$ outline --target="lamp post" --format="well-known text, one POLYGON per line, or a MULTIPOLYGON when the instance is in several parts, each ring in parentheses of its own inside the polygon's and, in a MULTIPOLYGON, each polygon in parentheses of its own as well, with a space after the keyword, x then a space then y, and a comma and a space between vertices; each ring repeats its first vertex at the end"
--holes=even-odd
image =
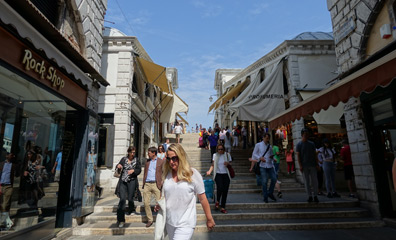
POLYGON ((213 97, 211 96, 217 96, 217 94, 212 94, 214 95, 210 95, 209 100, 211 103, 213 101, 213 97))

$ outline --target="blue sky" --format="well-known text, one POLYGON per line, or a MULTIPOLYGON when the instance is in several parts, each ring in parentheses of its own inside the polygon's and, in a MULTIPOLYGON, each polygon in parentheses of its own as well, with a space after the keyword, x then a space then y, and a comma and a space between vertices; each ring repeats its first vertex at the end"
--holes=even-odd
POLYGON ((174 67, 178 69, 179 88, 176 92, 189 106, 189 112, 185 119, 190 123, 189 129, 197 123, 207 127, 213 124, 213 114, 207 114, 210 105, 209 96, 216 93, 214 86, 215 70, 221 68, 245 68, 272 50, 284 41, 292 38, 303 32, 332 32, 330 13, 327 9, 326 0, 194 0, 147 0, 143 1, 129 0, 108 0, 108 7, 105 20, 113 23, 105 22, 105 26, 116 28, 130 36, 136 36, 154 62, 165 67, 174 67))

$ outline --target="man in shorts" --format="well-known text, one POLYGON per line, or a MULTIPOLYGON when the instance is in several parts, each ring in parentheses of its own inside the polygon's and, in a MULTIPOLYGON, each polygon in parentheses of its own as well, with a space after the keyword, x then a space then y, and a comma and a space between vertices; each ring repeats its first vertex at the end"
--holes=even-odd
POLYGON ((355 198, 355 194, 353 192, 354 178, 354 174, 352 162, 351 155, 350 147, 347 139, 345 139, 342 141, 343 147, 340 152, 341 161, 342 159, 344 162, 344 177, 347 182, 348 188, 350 193, 349 196, 351 198, 355 198))

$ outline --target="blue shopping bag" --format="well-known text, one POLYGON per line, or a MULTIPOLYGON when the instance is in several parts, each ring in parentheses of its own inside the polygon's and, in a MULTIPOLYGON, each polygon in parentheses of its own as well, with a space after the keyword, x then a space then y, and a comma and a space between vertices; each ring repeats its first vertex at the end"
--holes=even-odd
POLYGON ((205 180, 204 181, 205 193, 207 198, 214 198, 214 181, 211 179, 207 179, 205 180))

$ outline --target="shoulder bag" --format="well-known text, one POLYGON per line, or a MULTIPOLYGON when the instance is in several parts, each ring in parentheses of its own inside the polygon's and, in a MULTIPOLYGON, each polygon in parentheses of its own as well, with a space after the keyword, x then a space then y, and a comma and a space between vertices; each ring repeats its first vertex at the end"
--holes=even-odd
MULTIPOLYGON (((261 175, 260 166, 260 161, 261 160, 257 161, 253 169, 253 171, 254 171, 256 175, 261 175)), ((270 146, 269 144, 264 154, 263 153, 263 158, 265 155, 268 151, 270 147, 270 146)))
POLYGON ((227 153, 225 153, 227 157, 227 161, 229 164, 227 166, 228 170, 230 174, 230 177, 233 178, 235 177, 235 172, 229 161, 228 156, 230 155, 227 153))

